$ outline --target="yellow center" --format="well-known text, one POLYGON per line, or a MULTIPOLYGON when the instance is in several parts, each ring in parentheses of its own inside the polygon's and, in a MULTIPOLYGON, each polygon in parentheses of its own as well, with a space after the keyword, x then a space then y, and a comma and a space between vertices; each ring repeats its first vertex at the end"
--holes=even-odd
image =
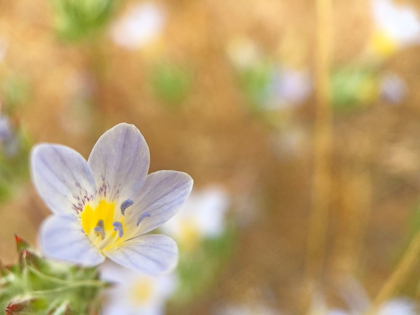
POLYGON ((376 31, 373 35, 371 41, 371 47, 373 51, 381 57, 385 58, 389 57, 394 54, 397 50, 398 48, 398 44, 395 39, 390 36, 390 35, 383 31, 376 31))
POLYGON ((200 235, 199 230, 196 223, 192 220, 185 220, 181 222, 181 229, 180 242, 184 249, 188 251, 194 251, 197 247, 199 243, 200 239, 200 235))
POLYGON ((87 204, 80 216, 83 230, 95 246, 104 251, 108 250, 117 246, 121 239, 118 234, 118 232, 114 230, 113 222, 120 222, 124 233, 124 217, 119 212, 115 214, 115 203, 104 200, 101 200, 94 210, 89 203, 87 204), (94 229, 99 226, 103 229, 103 233, 94 229))
POLYGON ((145 278, 135 283, 131 291, 131 299, 134 305, 142 305, 149 301, 152 295, 154 287, 154 282, 150 279, 145 278))

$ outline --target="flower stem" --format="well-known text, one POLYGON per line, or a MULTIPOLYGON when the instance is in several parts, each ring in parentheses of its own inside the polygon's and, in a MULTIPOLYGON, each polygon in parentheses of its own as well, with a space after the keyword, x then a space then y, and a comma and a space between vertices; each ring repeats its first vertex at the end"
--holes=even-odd
POLYGON ((314 165, 312 189, 312 210, 309 225, 307 244, 307 256, 306 275, 309 298, 314 293, 313 291, 320 282, 322 278, 326 247, 326 240, 328 225, 328 216, 330 200, 331 175, 330 172, 332 141, 332 120, 330 86, 330 65, 332 54, 331 44, 332 6, 331 0, 317 0, 317 40, 316 63, 316 80, 317 84, 316 95, 316 111, 314 145, 314 165))
POLYGON ((405 254, 397 267, 394 271, 391 276, 382 288, 372 304, 370 308, 366 313, 366 315, 376 315, 383 303, 390 299, 400 288, 409 275, 413 268, 418 262, 420 258, 420 233, 419 231, 411 243, 405 254))

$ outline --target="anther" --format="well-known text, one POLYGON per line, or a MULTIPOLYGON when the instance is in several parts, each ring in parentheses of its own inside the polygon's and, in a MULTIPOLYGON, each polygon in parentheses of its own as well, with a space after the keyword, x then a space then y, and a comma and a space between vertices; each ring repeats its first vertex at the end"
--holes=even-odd
POLYGON ((121 223, 117 221, 115 222, 113 222, 114 230, 115 231, 117 231, 120 238, 123 236, 123 227, 121 223))
POLYGON ((122 203, 120 207, 122 215, 125 215, 125 210, 129 207, 134 204, 133 200, 129 199, 128 199, 123 202, 122 203))
POLYGON ((141 214, 138 220, 136 225, 139 226, 139 225, 144 218, 149 217, 151 216, 149 212, 145 212, 141 214))
POLYGON ((94 229, 95 233, 98 235, 100 235, 102 240, 105 238, 104 224, 103 220, 99 220, 95 228, 94 229))

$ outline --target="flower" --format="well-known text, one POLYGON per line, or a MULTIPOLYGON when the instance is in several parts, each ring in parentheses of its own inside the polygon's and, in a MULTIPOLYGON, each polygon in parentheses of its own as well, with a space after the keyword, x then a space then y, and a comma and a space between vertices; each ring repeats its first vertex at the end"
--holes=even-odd
POLYGON ((248 69, 254 67, 258 64, 262 62, 263 58, 260 48, 253 40, 247 37, 236 37, 228 43, 227 48, 227 57, 237 69, 248 69))
MULTIPOLYGON (((408 299, 396 299, 388 302, 381 307, 378 312, 378 315, 413 315, 418 314, 416 310, 417 310, 416 305, 408 299)), ((340 310, 334 310, 327 314, 332 315, 363 315, 365 311, 354 311, 348 312, 340 310)))
POLYGON ((151 3, 144 3, 138 4, 131 9, 121 20, 117 21, 116 25, 113 27, 111 35, 115 43, 125 48, 133 50, 144 47, 158 38, 162 32, 165 22, 165 15, 161 8, 154 3, 150 2, 151 3))
POLYGON ((154 277, 132 271, 111 263, 105 263, 101 269, 101 279, 114 284, 112 288, 108 290, 102 313, 104 315, 134 315, 138 314, 147 315, 163 315, 166 301, 175 291, 177 287, 177 280, 174 274, 154 277))
POLYGON ((8 43, 5 39, 0 38, 0 63, 4 62, 5 58, 7 54, 9 44, 8 43))
POLYGON ((102 135, 93 148, 87 162, 78 152, 65 146, 52 144, 39 144, 31 151, 31 168, 33 181, 40 196, 53 213, 42 225, 40 235, 41 247, 46 256, 87 266, 97 265, 107 257, 127 268, 153 274, 165 272, 175 267, 178 256, 177 244, 169 237, 155 234, 145 235, 165 222, 177 213, 191 192, 193 181, 189 174, 173 171, 160 171, 147 175, 150 160, 148 147, 142 135, 135 126, 123 123, 116 126, 102 135))
POLYGON ((225 230, 225 215, 229 205, 229 199, 225 190, 217 186, 210 186, 198 192, 192 193, 190 197, 183 208, 176 217, 174 217, 161 227, 162 231, 171 236, 188 249, 193 249, 202 238, 213 238, 218 236, 225 230))
POLYGON ((8 116, 2 115, 0 117, 0 152, 4 154, 7 157, 15 157, 18 152, 20 148, 19 137, 8 116))
POLYGON ((217 311, 216 312, 217 315, 271 315, 278 314, 276 315, 282 314, 277 310, 275 310, 263 304, 256 302, 251 301, 246 304, 232 305, 230 305, 223 307, 217 311))
POLYGON ((383 100, 389 103, 397 104, 402 102, 405 98, 407 94, 407 86, 404 80, 398 75, 393 73, 389 73, 382 77, 380 81, 379 88, 379 94, 383 100))
POLYGON ((396 5, 390 0, 373 0, 372 5, 373 14, 376 25, 376 29, 373 35, 371 44, 373 51, 377 53, 381 56, 388 56, 394 53, 399 48, 405 47, 411 44, 420 42, 420 21, 417 12, 408 6, 396 5))
POLYGON ((308 97, 312 91, 312 81, 307 71, 301 70, 297 70, 290 68, 279 69, 275 68, 273 71, 272 77, 270 83, 269 90, 268 109, 284 109, 297 106, 304 102, 308 97))

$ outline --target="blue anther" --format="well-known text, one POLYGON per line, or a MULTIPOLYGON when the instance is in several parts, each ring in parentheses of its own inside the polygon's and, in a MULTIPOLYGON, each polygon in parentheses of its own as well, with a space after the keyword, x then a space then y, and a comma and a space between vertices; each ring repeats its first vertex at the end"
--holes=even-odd
POLYGON ((100 235, 102 240, 105 238, 104 224, 103 220, 99 220, 95 228, 94 229, 95 233, 100 235))
POLYGON ((115 222, 113 222, 114 230, 115 231, 117 231, 120 238, 123 236, 123 227, 121 223, 117 221, 115 222))
POLYGON ((129 207, 134 204, 133 200, 129 199, 128 199, 123 202, 122 203, 120 207, 122 215, 125 215, 125 210, 129 207))
POLYGON ((145 212, 141 214, 138 220, 136 225, 139 226, 139 225, 144 218, 149 217, 151 216, 149 212, 145 212))

